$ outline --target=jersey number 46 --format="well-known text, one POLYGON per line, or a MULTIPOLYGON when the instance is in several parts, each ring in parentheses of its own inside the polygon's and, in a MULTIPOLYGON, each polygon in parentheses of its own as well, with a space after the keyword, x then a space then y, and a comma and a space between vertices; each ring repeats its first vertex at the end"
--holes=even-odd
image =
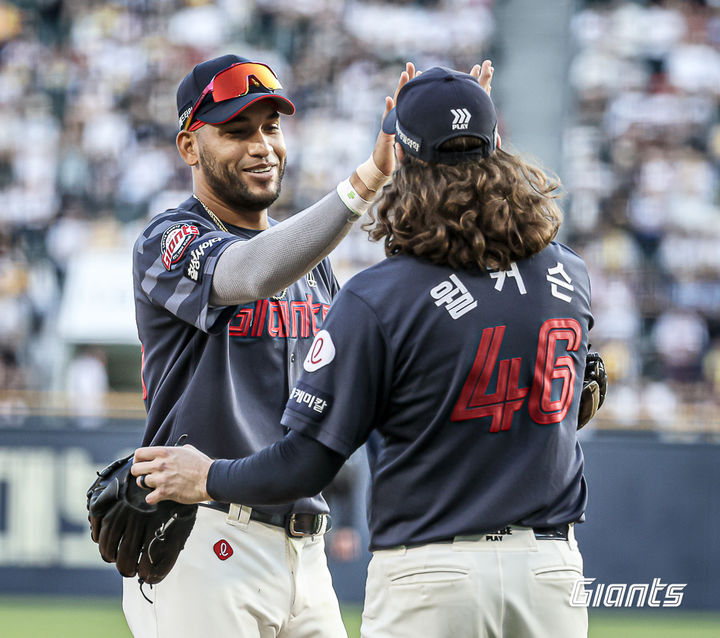
POLYGON ((576 372, 572 357, 569 353, 556 356, 556 342, 566 342, 565 352, 577 351, 581 343, 582 334, 579 322, 571 318, 556 318, 545 321, 540 327, 533 379, 531 387, 519 388, 521 357, 500 360, 495 392, 488 393, 488 387, 494 372, 506 327, 500 326, 483 330, 481 340, 469 375, 464 384, 451 416, 451 421, 455 422, 485 417, 492 417, 490 432, 496 432, 510 429, 514 413, 520 410, 529 392, 528 410, 531 418, 538 424, 545 425, 559 423, 564 419, 573 401, 576 372), (557 398, 552 398, 554 386, 557 398), (557 384, 561 384, 558 397, 557 384))

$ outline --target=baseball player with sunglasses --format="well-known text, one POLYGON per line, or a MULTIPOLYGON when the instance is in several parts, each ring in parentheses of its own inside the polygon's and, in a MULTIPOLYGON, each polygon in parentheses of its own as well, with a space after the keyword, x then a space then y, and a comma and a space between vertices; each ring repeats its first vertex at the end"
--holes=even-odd
POLYGON ((605 383, 597 355, 588 354, 588 334, 592 324, 588 270, 579 255, 555 240, 562 218, 555 200, 558 185, 541 171, 499 148, 494 104, 476 76, 437 66, 410 80, 398 93, 395 107, 384 120, 383 131, 395 134, 399 166, 379 202, 371 237, 384 240, 388 259, 356 275, 342 288, 310 349, 281 420, 291 430, 283 440, 248 458, 215 460, 189 446, 136 449, 132 474, 146 476, 149 504, 169 498, 186 504, 208 499, 233 503, 250 502, 260 494, 278 501, 317 493, 357 447, 368 442, 372 480, 369 519, 373 555, 368 572, 362 634, 364 638, 549 638, 577 638, 587 634, 587 609, 570 605, 570 593, 584 570, 573 527, 584 518, 587 494, 577 430, 591 418, 604 397, 605 383))
MULTIPOLYGON (((176 208, 153 217, 135 243, 133 269, 137 327, 143 350, 143 385, 147 416, 143 445, 173 445, 185 434, 188 442, 212 458, 245 457, 283 438, 286 430, 279 422, 290 392, 298 380, 308 348, 320 330, 338 286, 326 257, 368 207, 394 169, 393 136, 380 131, 371 157, 319 202, 280 224, 268 217, 268 207, 278 198, 287 156, 280 117, 294 114, 294 104, 280 93, 281 83, 269 67, 231 54, 199 63, 181 82, 177 91, 179 130, 175 143, 182 158, 192 171, 193 194, 176 208)), ((163 581, 151 586, 129 577, 124 580, 123 609, 135 637, 178 636, 222 636, 306 638, 346 636, 325 558, 323 535, 331 526, 327 506, 318 490, 302 498, 275 499, 272 493, 238 504, 215 502, 203 504, 178 561, 163 581)), ((414 73, 410 64, 398 80, 401 87, 414 73)), ((386 114, 393 106, 392 97, 385 102, 386 114)))

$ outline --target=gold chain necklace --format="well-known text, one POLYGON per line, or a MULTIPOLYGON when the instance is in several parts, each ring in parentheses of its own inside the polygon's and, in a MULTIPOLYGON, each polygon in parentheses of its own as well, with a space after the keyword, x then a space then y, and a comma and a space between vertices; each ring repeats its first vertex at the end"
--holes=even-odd
MULTIPOLYGON (((220 218, 201 200, 193 192, 193 197, 199 202, 210 217, 220 230, 224 232, 229 233, 229 231, 220 218)), ((286 297, 287 289, 284 289, 279 293, 270 297, 274 300, 280 300, 286 297)))
POLYGON ((201 200, 193 193, 193 197, 199 202, 207 213, 218 227, 222 231, 227 233, 229 232, 227 228, 222 221, 210 208, 206 206, 204 202, 201 200))

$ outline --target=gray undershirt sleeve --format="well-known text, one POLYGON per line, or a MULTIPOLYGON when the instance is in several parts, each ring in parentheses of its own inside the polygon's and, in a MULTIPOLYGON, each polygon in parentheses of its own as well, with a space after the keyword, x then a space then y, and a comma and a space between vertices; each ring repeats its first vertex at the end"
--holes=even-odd
POLYGON ((213 306, 237 305, 272 296, 290 285, 308 272, 333 250, 346 235, 358 217, 346 207, 335 190, 316 203, 289 219, 266 230, 250 240, 235 242, 224 251, 218 260, 214 271, 210 301, 213 306))

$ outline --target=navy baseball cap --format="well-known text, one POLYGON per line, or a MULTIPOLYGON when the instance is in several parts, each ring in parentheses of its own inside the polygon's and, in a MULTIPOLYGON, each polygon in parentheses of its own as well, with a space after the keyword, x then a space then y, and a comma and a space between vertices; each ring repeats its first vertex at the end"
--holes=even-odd
POLYGON ((474 76, 443 67, 433 67, 410 80, 399 92, 395 106, 383 121, 382 130, 386 133, 393 134, 406 152, 413 156, 430 163, 451 164, 487 157, 493 153, 497 146, 497 115, 491 98, 474 76), (466 151, 443 152, 438 149, 447 140, 462 136, 478 137, 484 144, 466 151))
MULTIPOLYGON (((295 114, 295 107, 291 101, 277 93, 280 83, 270 68, 263 64, 254 62, 239 56, 228 54, 200 63, 183 79, 178 88, 176 98, 180 129, 187 128, 188 118, 204 123, 217 124, 226 122, 237 116, 243 109, 260 100, 269 99, 274 100, 278 112, 289 115, 295 114), (221 93, 216 86, 212 91, 208 91, 209 84, 217 77, 225 79, 225 84, 238 85, 240 96, 229 92, 232 86, 220 88, 234 97, 216 100, 215 91, 221 93), (218 76, 223 72, 243 63, 249 64, 247 73, 228 73, 218 76)), ((218 78, 215 84, 221 84, 218 78)))

